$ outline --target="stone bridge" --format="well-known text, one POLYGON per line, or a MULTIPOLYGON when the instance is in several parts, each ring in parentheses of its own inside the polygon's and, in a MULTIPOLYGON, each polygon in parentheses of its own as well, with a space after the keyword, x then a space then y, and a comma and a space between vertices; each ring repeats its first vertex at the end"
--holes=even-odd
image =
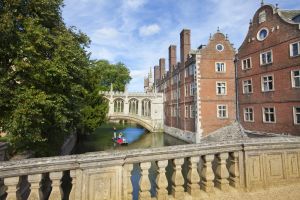
POLYGON ((227 141, 223 143, 205 143, 147 149, 143 150, 139 149, 126 151, 97 152, 77 155, 43 158, 36 158, 18 161, 12 161, 0 162, 0 199, 13 200, 27 199, 32 200, 59 200, 63 199, 78 200, 154 200, 172 200, 211 200, 215 199, 230 200, 238 200, 242 199, 251 200, 261 199, 270 200, 293 200, 300 199, 300 139, 282 138, 253 138, 243 141, 227 141))
POLYGON ((163 132, 163 93, 131 93, 126 91, 124 92, 116 92, 110 91, 108 92, 100 92, 100 95, 103 95, 109 102, 109 107, 108 118, 111 120, 125 120, 134 122, 142 126, 151 132, 163 132))

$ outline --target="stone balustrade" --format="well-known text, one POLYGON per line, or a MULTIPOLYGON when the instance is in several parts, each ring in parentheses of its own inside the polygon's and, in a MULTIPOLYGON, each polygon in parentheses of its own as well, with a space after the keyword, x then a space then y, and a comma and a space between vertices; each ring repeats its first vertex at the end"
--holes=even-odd
POLYGON ((41 199, 51 199, 90 200, 101 199, 122 200, 140 199, 145 200, 155 198, 160 200, 173 199, 181 200, 186 198, 193 199, 200 199, 203 194, 212 194, 217 191, 227 193, 233 190, 254 191, 257 187, 264 188, 276 185, 284 185, 300 181, 300 139, 286 139, 273 138, 269 139, 253 139, 220 143, 195 144, 138 150, 88 153, 77 155, 31 159, 19 161, 0 162, 0 182, 3 181, 5 194, 1 198, 9 200, 22 199, 36 200, 41 199), (139 179, 134 178, 134 168, 138 168, 139 179), (153 167, 155 179, 149 179, 149 174, 153 167))

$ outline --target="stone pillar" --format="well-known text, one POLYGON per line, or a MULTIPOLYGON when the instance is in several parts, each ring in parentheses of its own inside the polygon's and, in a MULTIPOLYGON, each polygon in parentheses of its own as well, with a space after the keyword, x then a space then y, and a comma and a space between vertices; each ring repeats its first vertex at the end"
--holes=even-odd
POLYGON ((142 99, 138 100, 138 116, 142 116, 142 100, 140 100, 142 99))
MULTIPOLYGON (((168 190, 167 192, 168 182, 166 176, 166 172, 165 168, 166 168, 168 164, 168 160, 163 160, 165 161, 157 161, 157 165, 158 167, 157 172, 158 174, 156 180, 157 190, 156 188, 157 198, 159 200, 167 200, 168 198, 168 190)), ((154 133, 153 135, 155 135, 154 133)))
POLYGON ((184 179, 181 171, 183 163, 184 163, 184 158, 180 158, 178 159, 174 159, 173 162, 173 167, 174 171, 172 177, 172 194, 175 199, 184 199, 184 189, 183 187, 184 183, 184 179))
POLYGON ((188 182, 187 187, 187 192, 193 197, 197 197, 199 196, 200 188, 199 181, 200 183, 200 178, 197 170, 197 166, 200 159, 200 157, 190 157, 189 160, 189 169, 187 177, 188 182))
POLYGON ((42 174, 35 174, 33 175, 28 175, 28 181, 30 184, 30 194, 28 198, 28 200, 34 200, 43 199, 43 194, 41 190, 40 191, 41 185, 42 174))
POLYGON ((20 200, 21 198, 19 190, 19 177, 8 177, 10 178, 5 178, 4 181, 4 185, 8 186, 7 187, 7 191, 6 189, 7 195, 6 200, 20 200))
POLYGON ((125 164, 123 168, 124 169, 123 180, 124 181, 123 184, 123 193, 124 191, 123 196, 124 194, 123 199, 128 200, 132 200, 133 196, 132 194, 133 190, 131 179, 131 173, 133 168, 133 164, 125 164))
POLYGON ((201 189, 205 191, 205 192, 212 193, 214 192, 214 182, 213 184, 214 177, 214 173, 212 167, 212 162, 214 158, 214 155, 204 155, 203 157, 202 155, 203 163, 203 167, 201 171, 201 189))
POLYGON ((61 179, 63 175, 63 172, 50 172, 50 178, 52 182, 52 185, 51 183, 52 188, 49 198, 49 200, 55 200, 62 199, 63 195, 63 192, 61 186, 61 179))
POLYGON ((76 198, 76 192, 75 194, 76 188, 76 170, 70 170, 70 176, 72 180, 71 182, 72 186, 71 191, 69 196, 69 200, 75 200, 76 198))
POLYGON ((229 172, 230 176, 229 179, 229 183, 232 187, 237 188, 241 187, 240 186, 240 176, 239 167, 238 156, 239 152, 233 152, 231 153, 230 154, 230 163, 229 172))
POLYGON ((144 163, 140 163, 141 172, 141 176, 139 184, 140 186, 139 196, 139 200, 150 200, 151 198, 150 192, 151 186, 151 184, 148 176, 150 167, 151 167, 151 162, 146 162, 144 163))
POLYGON ((229 183, 228 179, 229 177, 229 173, 226 167, 226 161, 228 157, 228 153, 221 153, 217 155, 217 160, 218 162, 216 172, 216 187, 224 191, 228 191, 229 187, 229 183))
POLYGON ((127 94, 124 100, 124 115, 128 115, 129 113, 129 102, 127 94))

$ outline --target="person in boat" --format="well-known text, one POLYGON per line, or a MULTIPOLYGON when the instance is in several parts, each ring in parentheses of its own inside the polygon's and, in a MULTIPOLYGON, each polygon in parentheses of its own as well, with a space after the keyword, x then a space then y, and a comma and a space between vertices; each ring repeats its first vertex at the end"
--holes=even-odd
POLYGON ((116 134, 116 129, 117 128, 113 127, 114 133, 114 137, 112 138, 116 138, 117 132, 116 134))
POLYGON ((123 136, 123 133, 121 131, 118 135, 118 137, 120 140, 123 136))

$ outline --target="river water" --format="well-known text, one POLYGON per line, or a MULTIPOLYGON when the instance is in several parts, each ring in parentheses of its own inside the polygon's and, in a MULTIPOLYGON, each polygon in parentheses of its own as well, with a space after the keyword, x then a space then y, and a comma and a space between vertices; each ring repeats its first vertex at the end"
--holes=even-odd
MULTIPOLYGON (((127 124, 123 125, 117 124, 106 124, 99 127, 92 135, 81 136, 75 152, 76 154, 89 152, 100 151, 122 150, 135 149, 143 149, 155 147, 159 147, 177 145, 182 145, 186 143, 178 139, 163 133, 148 133, 145 129, 134 124, 127 124), (112 141, 113 133, 113 127, 117 127, 117 133, 122 132, 126 139, 129 144, 125 146, 117 145, 112 141)), ((133 187, 133 200, 137 200, 138 198, 139 185, 140 175, 140 168, 138 164, 134 164, 131 179, 133 187)), ((155 196, 156 190, 156 186, 155 181, 157 176, 156 172, 157 168, 154 162, 152 162, 152 166, 149 170, 149 177, 151 184, 151 196, 155 196)), ((171 178, 173 171, 171 162, 170 161, 166 169, 166 174, 169 185, 168 191, 171 192, 171 178)), ((185 179, 187 174, 187 166, 186 161, 182 168, 182 172, 185 179)))

